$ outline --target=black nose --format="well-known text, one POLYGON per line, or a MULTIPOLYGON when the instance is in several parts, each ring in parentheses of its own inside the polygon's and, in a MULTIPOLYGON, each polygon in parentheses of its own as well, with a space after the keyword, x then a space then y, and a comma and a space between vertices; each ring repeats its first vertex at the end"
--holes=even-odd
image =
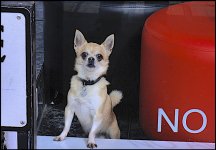
POLYGON ((88 60, 88 64, 86 65, 90 68, 94 68, 95 67, 94 62, 95 59, 93 57, 89 57, 88 60))
POLYGON ((89 57, 88 59, 88 63, 91 64, 93 64, 95 59, 93 57, 89 57))

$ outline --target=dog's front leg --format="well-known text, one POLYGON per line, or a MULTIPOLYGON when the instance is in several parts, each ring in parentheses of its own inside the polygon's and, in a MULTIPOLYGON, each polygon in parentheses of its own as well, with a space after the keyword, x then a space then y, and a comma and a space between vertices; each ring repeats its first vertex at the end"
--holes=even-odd
POLYGON ((101 121, 100 117, 96 116, 95 116, 93 120, 92 128, 91 128, 88 138, 88 142, 87 147, 90 148, 96 148, 97 146, 96 142, 95 141, 95 137, 97 133, 99 130, 100 124, 101 126, 101 121))
POLYGON ((67 135, 70 129, 70 128, 74 114, 74 110, 72 106, 68 105, 65 107, 65 125, 63 130, 61 134, 53 139, 56 141, 60 141, 64 140, 64 139, 67 135))

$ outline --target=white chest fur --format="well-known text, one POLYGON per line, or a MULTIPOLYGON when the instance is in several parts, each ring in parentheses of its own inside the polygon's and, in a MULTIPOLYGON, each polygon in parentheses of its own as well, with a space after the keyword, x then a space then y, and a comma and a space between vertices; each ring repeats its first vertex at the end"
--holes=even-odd
MULTIPOLYGON (((77 90, 77 94, 78 95, 74 96, 74 105, 76 106, 75 109, 84 108, 88 109, 92 112, 96 113, 96 109, 100 107, 100 103, 102 102, 102 97, 98 94, 100 93, 100 89, 96 86, 94 85, 90 85, 92 86, 85 86, 85 93, 87 94, 83 95, 82 96, 83 88, 82 86, 80 89, 81 90, 77 90)), ((92 115, 94 115, 93 113, 92 115)))
POLYGON ((100 78, 102 79, 93 85, 89 85, 85 86, 86 90, 86 95, 82 95, 83 88, 83 84, 82 83, 77 76, 73 76, 71 80, 71 86, 70 90, 68 94, 68 101, 74 110, 74 111, 78 118, 84 130, 87 132, 89 131, 92 125, 93 119, 93 118, 97 112, 104 101, 106 95, 101 94, 103 93, 107 93, 107 89, 106 86, 110 83, 108 82, 107 82, 105 78, 100 78))

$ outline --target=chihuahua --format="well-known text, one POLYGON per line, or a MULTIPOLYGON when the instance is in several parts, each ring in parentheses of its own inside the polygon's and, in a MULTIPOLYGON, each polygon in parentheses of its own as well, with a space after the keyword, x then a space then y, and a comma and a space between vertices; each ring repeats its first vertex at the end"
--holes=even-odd
POLYGON ((95 138, 98 133, 104 133, 111 138, 120 139, 120 132, 115 114, 114 115, 113 109, 120 101, 122 98, 122 92, 115 90, 108 94, 107 91, 107 87, 110 83, 106 80, 104 76, 108 70, 109 62, 109 57, 112 51, 114 44, 114 34, 108 36, 102 44, 98 44, 90 42, 88 43, 83 35, 80 31, 76 30, 75 34, 74 43, 74 47, 76 54, 75 66, 74 70, 79 74, 73 76, 71 79, 70 87, 67 98, 67 105, 65 108, 65 126, 62 133, 58 136, 53 139, 57 141, 62 141, 67 135, 69 131, 74 114, 75 113, 83 129, 88 135, 88 139, 87 148, 96 148, 97 146, 95 138))

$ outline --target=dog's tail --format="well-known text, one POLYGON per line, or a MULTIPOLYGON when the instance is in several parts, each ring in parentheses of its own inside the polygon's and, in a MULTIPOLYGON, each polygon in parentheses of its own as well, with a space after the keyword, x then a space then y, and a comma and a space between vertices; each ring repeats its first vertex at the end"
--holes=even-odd
POLYGON ((112 108, 116 106, 120 101, 123 97, 123 95, 121 91, 113 90, 115 91, 113 91, 109 94, 112 104, 112 108))

